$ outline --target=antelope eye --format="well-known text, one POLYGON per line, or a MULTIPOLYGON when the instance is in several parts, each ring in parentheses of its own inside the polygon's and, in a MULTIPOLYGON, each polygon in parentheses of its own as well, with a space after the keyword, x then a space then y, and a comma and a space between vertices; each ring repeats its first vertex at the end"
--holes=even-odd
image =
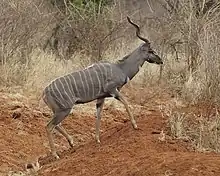
POLYGON ((149 53, 154 54, 155 54, 155 51, 151 50, 150 49, 149 53))

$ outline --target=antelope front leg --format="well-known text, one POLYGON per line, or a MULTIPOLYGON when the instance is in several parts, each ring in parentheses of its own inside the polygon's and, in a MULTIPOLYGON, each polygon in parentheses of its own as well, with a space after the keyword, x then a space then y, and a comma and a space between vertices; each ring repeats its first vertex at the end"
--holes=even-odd
POLYGON ((100 124, 101 116, 101 112, 103 108, 104 103, 104 99, 98 99, 96 105, 96 132, 95 136, 97 143, 100 143, 100 124))
POLYGON ((133 114, 132 114, 127 101, 120 92, 117 92, 118 95, 115 97, 117 99, 123 103, 125 107, 131 121, 132 125, 134 129, 137 129, 137 125, 135 120, 133 116, 133 114))

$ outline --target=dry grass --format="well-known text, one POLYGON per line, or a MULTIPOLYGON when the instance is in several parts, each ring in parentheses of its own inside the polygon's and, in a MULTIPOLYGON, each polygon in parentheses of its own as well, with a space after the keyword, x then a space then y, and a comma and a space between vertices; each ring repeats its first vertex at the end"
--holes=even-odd
MULTIPOLYGON (((55 60, 55 56, 52 54, 48 54, 36 49, 30 54, 30 58, 27 63, 22 64, 15 59, 10 59, 10 61, 0 65, 0 73, 1 89, 11 92, 20 92, 26 95, 31 95, 38 96, 46 85, 50 83, 54 79, 63 75, 77 70, 83 66, 78 62, 74 62, 70 60, 69 61, 55 60)), ((81 56, 76 56, 76 58, 80 60, 81 56)))
POLYGON ((204 152, 208 152, 212 151, 216 152, 220 152, 220 120, 220 116, 218 111, 217 110, 209 115, 200 113, 201 114, 193 113, 182 113, 178 111, 172 110, 167 110, 165 114, 169 116, 167 125, 169 133, 172 137, 176 139, 180 139, 190 141, 193 147, 196 151, 204 152))
MULTIPOLYGON (((52 15, 54 11, 48 8, 47 4, 41 4, 36 0, 29 4, 27 0, 22 3, 3 1, 2 6, 12 12, 3 14, 13 22, 8 25, 0 25, 0 38, 2 45, 0 47, 1 51, 0 56, 1 67, 0 74, 0 86, 9 90, 18 90, 15 88, 19 88, 26 92, 37 93, 51 80, 66 73, 85 66, 101 59, 114 61, 122 57, 138 46, 138 44, 129 38, 135 35, 127 29, 133 29, 132 26, 127 27, 117 28, 117 24, 122 24, 126 21, 122 16, 117 17, 123 9, 116 8, 117 3, 105 9, 108 13, 102 14, 101 12, 94 14, 91 6, 91 13, 87 13, 82 8, 79 12, 80 18, 76 26, 68 25, 76 31, 78 31, 81 43, 74 43, 78 46, 83 45, 84 49, 78 50, 71 57, 71 61, 61 61, 54 55, 49 52, 44 53, 39 45, 48 37, 47 33, 51 30, 53 25, 45 27, 45 23, 53 24, 55 16, 52 15), (19 27, 10 33, 5 33, 14 27, 19 27), (128 37, 120 38, 126 33, 128 37), (87 56, 85 50, 91 51, 87 56), (33 18, 40 14, 39 19, 33 18), (22 14, 17 15, 16 10, 22 14), (35 7, 31 13, 32 6, 35 7), (47 21, 53 17, 51 22, 47 21), (24 20, 26 24, 22 26, 24 20), (89 22, 92 19, 96 21, 89 22), (101 41, 108 36, 103 42, 101 41), (111 20, 111 25, 108 24, 111 20)), ((192 103, 196 103, 200 101, 208 101, 219 102, 220 98, 219 94, 220 88, 219 84, 220 76, 218 71, 220 67, 219 57, 220 49, 219 39, 220 33, 217 29, 219 29, 219 7, 218 3, 209 11, 201 16, 197 17, 193 5, 193 1, 188 1, 178 0, 179 4, 177 10, 172 13, 165 11, 163 15, 158 16, 157 11, 152 9, 151 15, 145 16, 141 13, 141 18, 146 23, 142 23, 137 20, 141 27, 141 32, 148 31, 148 37, 152 41, 152 45, 164 59, 162 81, 167 83, 167 85, 174 95, 192 103)), ((156 84, 160 78, 160 70, 158 66, 146 64, 139 74, 135 77, 134 82, 138 82, 143 86, 156 84)), ((76 7, 71 7, 68 12, 72 19, 76 18, 78 14, 74 10, 70 13, 72 9, 78 10, 76 7)), ((71 24, 71 20, 66 22, 71 24)), ((129 14, 134 20, 133 16, 129 14)))
MULTIPOLYGON (((40 50, 36 49, 30 55, 29 59, 27 63, 21 63, 16 57, 11 59, 7 62, 0 66, 0 88, 6 91, 12 92, 16 92, 18 91, 28 95, 32 94, 38 96, 44 87, 48 84, 54 79, 68 73, 84 68, 90 64, 89 60, 89 56, 85 56, 80 54, 79 55, 75 55, 74 60, 70 60, 66 61, 62 60, 55 60, 56 56, 52 54, 44 53, 40 50)), ((131 81, 134 83, 138 83, 144 85, 149 85, 158 81, 159 77, 158 71, 159 67, 156 65, 149 64, 145 64, 138 75, 131 81)), ((134 47, 129 47, 128 48, 126 44, 124 48, 125 49, 121 48, 120 52, 114 53, 106 52, 105 60, 112 62, 114 62, 118 59, 125 55, 138 46, 138 44, 134 44, 134 47)))
MULTIPOLYGON (((216 1, 213 6, 204 13, 197 14, 197 10, 194 0, 187 1, 181 0, 174 1, 168 0, 169 1, 156 0, 163 4, 167 2, 174 5, 174 9, 167 10, 162 16, 158 17, 157 13, 153 13, 144 19, 148 22, 146 27, 149 32, 151 37, 156 43, 154 44, 159 50, 163 56, 165 64, 163 70, 163 78, 168 84, 175 95, 183 98, 187 101, 194 103, 201 101, 219 101, 219 97, 217 93, 219 90, 219 58, 220 49, 219 40, 220 33, 218 29, 220 24, 219 17, 220 13, 219 12, 220 4, 216 1), (173 2, 178 2, 178 7, 177 5, 173 2)), ((162 7, 169 7, 168 3, 167 6, 162 7)))

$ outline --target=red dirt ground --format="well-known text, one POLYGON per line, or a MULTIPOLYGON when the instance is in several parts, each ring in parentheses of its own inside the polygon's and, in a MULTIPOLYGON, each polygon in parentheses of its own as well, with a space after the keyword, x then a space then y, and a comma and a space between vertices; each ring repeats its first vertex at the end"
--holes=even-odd
MULTIPOLYGON (((75 112, 63 122, 63 126, 66 127, 67 131, 74 136, 75 144, 74 148, 70 149, 66 140, 58 134, 55 134, 56 147, 60 156, 60 160, 55 160, 50 156, 48 142, 45 131, 45 125, 48 120, 47 113, 42 113, 24 97, 0 93, 0 156, 0 175, 7 175, 11 171, 20 171, 24 172, 24 165, 39 158, 40 168, 37 175, 52 176, 60 175, 89 176, 117 175, 128 176, 134 175, 139 176, 205 176, 220 175, 220 155, 215 153, 199 153, 192 150, 189 143, 179 140, 175 140, 168 136, 160 133, 162 130, 167 135, 166 125, 167 118, 163 116, 160 111, 160 106, 174 103, 168 94, 162 93, 156 95, 148 90, 148 95, 143 91, 133 91, 129 99, 132 104, 133 110, 139 129, 135 131, 132 127, 130 121, 126 120, 127 115, 123 110, 113 108, 108 106, 104 109, 101 127, 101 145, 97 145, 94 139, 94 129, 95 125, 94 113, 88 112, 75 112)), ((132 91, 127 90, 126 96, 132 91)))

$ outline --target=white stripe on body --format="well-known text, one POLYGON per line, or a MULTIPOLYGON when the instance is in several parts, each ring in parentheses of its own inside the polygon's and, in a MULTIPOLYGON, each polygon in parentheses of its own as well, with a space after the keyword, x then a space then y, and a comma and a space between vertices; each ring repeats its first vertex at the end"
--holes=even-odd
POLYGON ((78 88, 74 77, 71 73, 70 76, 72 77, 74 84, 75 87, 77 92, 76 93, 75 98, 78 94, 79 96, 79 93, 78 88))
POLYGON ((68 86, 72 94, 72 97, 75 97, 76 96, 72 85, 71 79, 69 78, 70 74, 65 77, 69 80, 68 81, 66 80, 65 80, 68 85, 68 86), (70 86, 71 87, 69 87, 69 86, 70 86))
MULTIPOLYGON (((62 81, 60 80, 63 79, 66 83, 68 88, 70 93, 71 93, 70 90, 69 86, 64 77, 62 77, 59 79, 62 86, 64 92, 72 104, 74 104, 73 100, 72 99, 65 89, 65 88, 62 81)), ((69 103, 68 104, 70 107, 69 103)))
POLYGON ((110 68, 111 78, 113 77, 113 72, 112 68, 110 68))
POLYGON ((82 97, 86 96, 85 95, 85 88, 84 83, 82 78, 81 71, 80 71, 76 73, 80 74, 79 75, 82 85, 83 95, 79 95, 82 97))
POLYGON ((85 78, 85 82, 86 88, 85 94, 87 98, 90 97, 89 92, 89 87, 87 78, 85 72, 85 70, 82 70, 83 74, 85 78))
MULTIPOLYGON (((61 98, 62 96, 63 102, 64 102, 68 104, 69 107, 69 104, 67 100, 66 100, 61 92, 61 87, 58 87, 57 84, 56 85, 55 84, 56 88, 60 95, 61 98)), ((64 89, 64 87, 62 82, 59 77, 55 82, 56 83, 59 81, 61 84, 61 85, 63 88, 64 89)), ((66 91, 64 91, 64 92, 65 92, 66 91)), ((65 107, 66 107, 66 106, 65 105, 65 107)))
POLYGON ((88 75, 89 73, 89 77, 91 81, 92 86, 91 84, 90 88, 92 88, 92 97, 93 99, 95 95, 93 94, 95 93, 94 90, 94 85, 92 77, 90 73, 90 70, 87 69, 88 75))
POLYGON ((64 107, 66 106, 60 101, 60 98, 56 95, 55 89, 56 89, 59 94, 60 94, 60 96, 62 96, 58 90, 56 85, 56 80, 55 80, 51 83, 51 86, 50 86, 53 92, 54 97, 55 96, 56 99, 64 107), (56 88, 54 89, 54 88, 56 88))
POLYGON ((93 65, 89 65, 89 66, 84 69, 87 69, 92 67, 96 64, 91 64, 93 65))
MULTIPOLYGON (((108 72, 106 67, 105 66, 105 71, 106 79, 108 79, 108 72)), ((108 65, 110 65, 109 63, 108 65)))
MULTIPOLYGON (((98 80, 99 85, 98 88, 99 88, 98 95, 101 93, 101 81, 100 81, 98 72, 95 70, 94 70, 97 78, 98 80)), ((97 63, 97 65, 98 65, 98 64, 97 63)))
MULTIPOLYGON (((107 79, 108 77, 107 66, 106 68, 107 64, 101 63, 100 66, 102 66, 104 71, 102 71, 106 73, 104 74, 107 79)), ((104 82, 105 84, 105 80, 103 80, 104 82)), ((108 65, 109 65, 109 64, 108 63, 108 65)))

